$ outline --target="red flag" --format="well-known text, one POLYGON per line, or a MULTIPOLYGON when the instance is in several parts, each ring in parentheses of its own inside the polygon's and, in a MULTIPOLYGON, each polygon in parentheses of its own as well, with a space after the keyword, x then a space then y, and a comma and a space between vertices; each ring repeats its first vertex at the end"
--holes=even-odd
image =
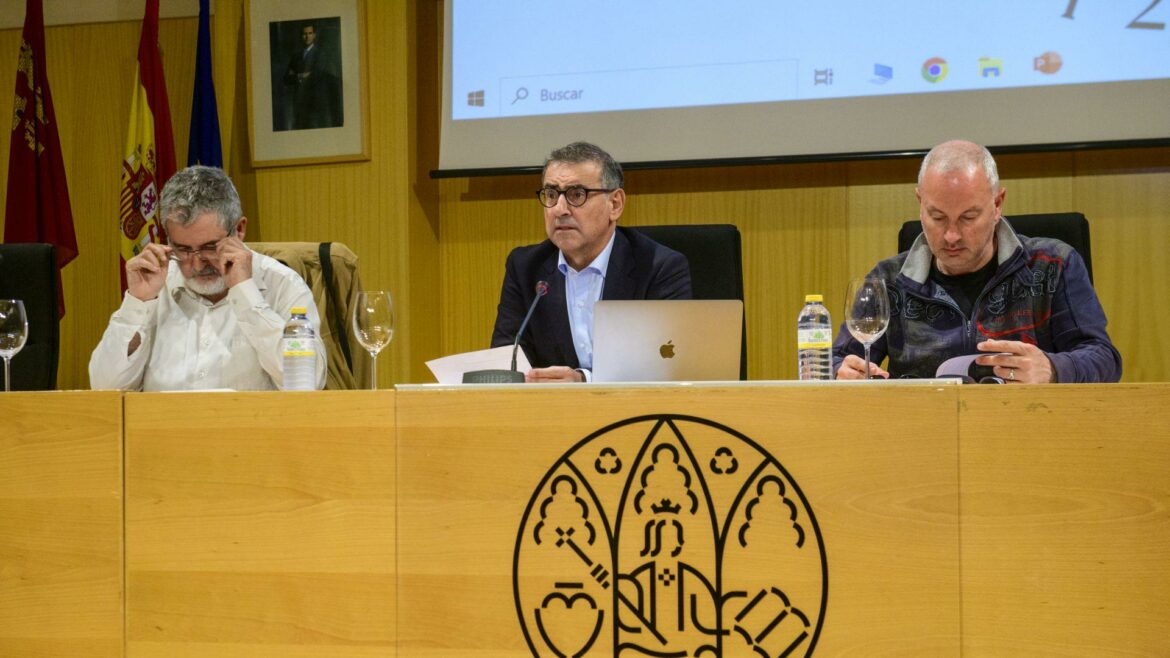
POLYGON ((78 253, 62 155, 45 62, 45 45, 42 0, 27 0, 25 20, 16 78, 11 140, 4 239, 5 243, 24 242, 39 242, 55 244, 58 269, 57 279, 59 316, 63 317, 65 312, 60 269, 73 260, 78 253))
POLYGON ((132 98, 129 128, 122 170, 122 186, 120 215, 122 291, 126 289, 124 263, 142 250, 148 244, 165 242, 165 233, 158 212, 158 199, 162 188, 176 170, 172 128, 158 37, 159 27, 159 0, 147 0, 138 54, 138 61, 132 98))

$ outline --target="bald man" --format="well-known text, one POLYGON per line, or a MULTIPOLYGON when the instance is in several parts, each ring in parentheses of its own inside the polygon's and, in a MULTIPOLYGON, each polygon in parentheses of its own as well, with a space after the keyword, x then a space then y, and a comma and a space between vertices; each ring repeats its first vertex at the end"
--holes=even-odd
MULTIPOLYGON (((884 279, 891 298, 891 321, 885 334, 872 346, 871 374, 878 377, 933 377, 939 364, 951 357, 986 352, 975 361, 1008 383, 1116 382, 1121 376, 1121 358, 1107 334, 1105 313, 1089 280, 1084 261, 1074 249, 1059 240, 1019 236, 1001 215, 1006 191, 1000 184, 995 160, 984 146, 965 141, 949 141, 932 148, 921 165, 916 192, 923 232, 908 251, 880 262, 869 274, 884 279), (887 369, 878 366, 888 356, 887 369)), ((864 378, 863 346, 842 326, 834 345, 834 366, 838 379, 864 378)))

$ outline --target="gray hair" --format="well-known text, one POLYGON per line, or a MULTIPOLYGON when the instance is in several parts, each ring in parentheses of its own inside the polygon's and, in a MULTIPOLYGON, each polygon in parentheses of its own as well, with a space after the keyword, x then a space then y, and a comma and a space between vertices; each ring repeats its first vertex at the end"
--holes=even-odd
POLYGON ((160 214, 165 228, 166 222, 174 222, 181 226, 189 226, 205 213, 212 212, 217 215, 221 226, 230 234, 234 229, 242 215, 241 205, 237 191, 227 174, 221 168, 195 165, 186 168, 173 175, 163 188, 160 200, 160 214))
POLYGON ((546 171, 550 163, 556 162, 574 164, 594 162, 601 166, 601 185, 608 189, 616 189, 624 187, 624 177, 622 167, 608 152, 593 144, 585 142, 575 142, 552 151, 543 164, 542 177, 546 171))
POLYGON ((918 177, 918 185, 921 186, 927 172, 933 170, 941 173, 982 171, 986 176, 993 194, 999 190, 999 179, 996 162, 990 152, 983 146, 967 141, 956 140, 942 143, 932 148, 922 161, 918 177))

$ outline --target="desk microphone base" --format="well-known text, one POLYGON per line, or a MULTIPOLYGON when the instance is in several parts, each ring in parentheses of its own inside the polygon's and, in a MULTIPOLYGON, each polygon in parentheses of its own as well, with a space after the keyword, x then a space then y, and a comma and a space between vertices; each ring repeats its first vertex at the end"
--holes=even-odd
POLYGON ((486 370, 468 371, 463 374, 462 383, 467 384, 498 384, 521 383, 525 383, 525 377, 524 373, 519 372, 508 369, 490 369, 486 370))

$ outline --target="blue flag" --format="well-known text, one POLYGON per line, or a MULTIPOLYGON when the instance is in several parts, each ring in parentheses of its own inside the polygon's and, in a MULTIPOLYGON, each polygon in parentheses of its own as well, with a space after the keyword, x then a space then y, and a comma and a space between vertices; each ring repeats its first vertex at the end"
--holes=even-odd
POLYGON ((223 161, 215 91, 212 76, 212 72, 209 15, 209 0, 200 0, 200 9, 196 69, 190 128, 187 165, 201 164, 209 166, 222 167, 223 161))

